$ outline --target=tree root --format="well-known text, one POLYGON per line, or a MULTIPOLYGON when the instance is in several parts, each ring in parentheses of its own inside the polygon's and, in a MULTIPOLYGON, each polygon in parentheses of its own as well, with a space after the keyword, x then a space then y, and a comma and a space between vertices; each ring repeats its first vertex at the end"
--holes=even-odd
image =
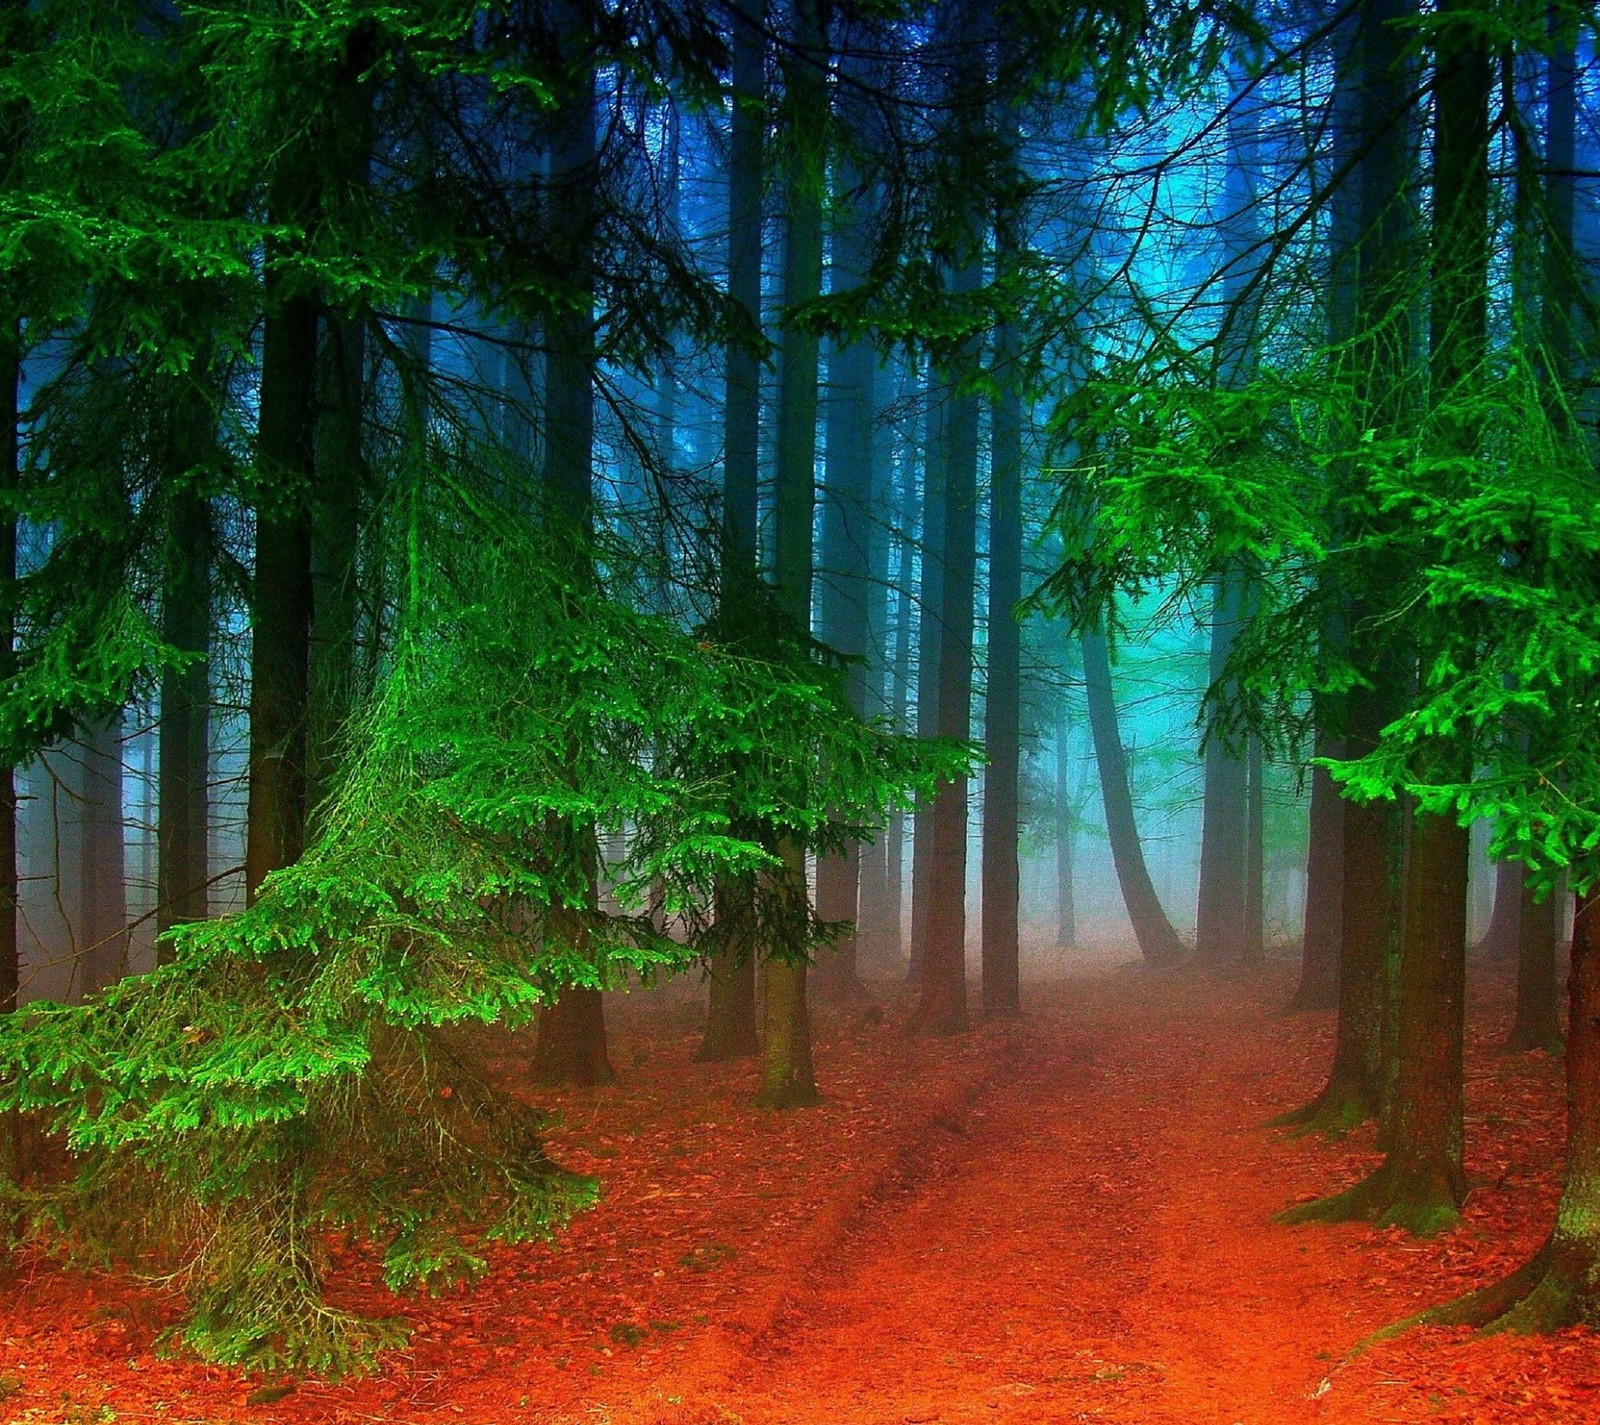
POLYGON ((1367 1221, 1379 1226, 1398 1226, 1418 1237, 1432 1236, 1457 1224, 1460 1212, 1453 1193, 1442 1176, 1405 1170, 1389 1158, 1369 1176, 1340 1193, 1283 1210, 1272 1219, 1282 1225, 1367 1221))
POLYGON ((1336 1078, 1310 1103, 1267 1120, 1264 1126, 1270 1129, 1287 1129, 1291 1139, 1317 1134, 1333 1139, 1341 1138, 1373 1116, 1373 1108, 1368 1095, 1351 1082, 1336 1078))
POLYGON ((1285 1016, 1293 1016, 1298 1014, 1334 1010, 1338 1008, 1338 986, 1336 982, 1302 980, 1294 994, 1280 1012, 1285 1016))

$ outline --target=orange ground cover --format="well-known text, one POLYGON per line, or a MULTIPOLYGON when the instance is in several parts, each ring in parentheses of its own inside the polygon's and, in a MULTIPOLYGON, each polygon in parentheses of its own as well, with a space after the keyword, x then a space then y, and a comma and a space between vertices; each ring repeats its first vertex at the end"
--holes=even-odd
MULTIPOLYGON (((1581 1329, 1536 1341, 1421 1330, 1350 1356, 1372 1330, 1505 1271, 1538 1245, 1559 1182, 1560 1066, 1541 1055, 1497 1057, 1510 1009, 1505 977, 1476 974, 1468 1087, 1470 1196, 1461 1228, 1428 1242, 1366 1228, 1272 1227, 1275 1208, 1345 1185, 1371 1161, 1370 1139, 1285 1141, 1259 1124, 1316 1090, 1327 1063, 1331 1016, 1280 1018, 1293 967, 1226 981, 1098 967, 1028 989, 1029 1017, 945 1043, 907 1042, 896 1029, 902 1007, 885 986, 879 1004, 819 1009, 817 1056, 825 1106, 785 1117, 750 1110, 751 1069, 692 1065, 694 1005, 685 986, 615 1004, 617 1089, 530 1097, 563 1117, 550 1143, 557 1158, 604 1178, 605 1200, 553 1245, 496 1250, 491 1278, 469 1296, 395 1302, 360 1262, 341 1274, 337 1294, 371 1312, 410 1314, 416 1335, 375 1380, 302 1383, 282 1398, 246 1403, 262 1382, 148 1352, 176 1304, 117 1276, 86 1276, 27 1260, 0 1305, 0 1420, 39 1422, 476 1422, 480 1425, 806 1425, 810 1422, 1220 1422, 1591 1422, 1600 1418, 1600 1337, 1581 1329)), ((500 1068, 517 1082, 526 1048, 506 1039, 500 1068)))

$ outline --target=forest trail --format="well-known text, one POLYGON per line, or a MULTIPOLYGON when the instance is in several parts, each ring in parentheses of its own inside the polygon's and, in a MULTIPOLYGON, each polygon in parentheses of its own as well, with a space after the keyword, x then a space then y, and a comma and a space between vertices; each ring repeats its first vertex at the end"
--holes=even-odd
MULTIPOLYGON (((1024 1065, 927 1150, 938 1163, 925 1184, 902 1199, 883 1202, 817 1268, 732 1393, 745 1421, 949 1422, 1071 1420, 1272 1422, 1310 1418, 1331 1389, 1323 1356, 1386 1318, 1354 1323, 1335 1303, 1325 1253, 1266 1220, 1285 1201, 1273 1161, 1282 1152, 1260 1126, 1275 1106, 1263 1086, 1260 1040, 1218 1022, 1215 988, 1170 977, 1158 990, 1137 972, 1050 995, 1030 1016, 1024 1065), (1152 1011, 1141 1028, 1130 1024, 1131 999, 1152 1011)), ((1265 1025, 1275 1039, 1289 1026, 1265 1025)))
MULTIPOLYGON (((1417 1331, 1351 1358, 1351 1348, 1376 1329, 1506 1271, 1539 1242, 1559 1185, 1560 1067, 1542 1055, 1498 1056, 1510 1009, 1505 975, 1475 975, 1468 1062, 1469 1170, 1474 1186, 1461 1227, 1427 1243, 1365 1227, 1281 1229, 1269 1221, 1280 1206, 1343 1186, 1373 1160, 1368 1137, 1290 1142, 1261 1124, 1314 1093, 1326 1068, 1331 1015, 1282 1017, 1293 968, 1230 979, 1096 967, 1079 977, 1027 987, 1027 1018, 944 1041, 907 1041, 899 1029, 900 991, 879 987, 882 1006, 819 1007, 817 1050, 824 1106, 783 1116, 750 1109, 751 1066, 695 1065, 692 990, 616 1002, 612 1039, 621 1085, 588 1093, 521 1092, 560 1117, 549 1141, 559 1159, 602 1178, 604 1199, 550 1244, 493 1250, 491 1273, 477 1290, 432 1301, 389 1297, 364 1254, 346 1258, 330 1287, 365 1314, 406 1313, 414 1339, 373 1379, 301 1383, 266 1400, 235 1374, 155 1356, 150 1344, 178 1308, 121 1277, 79 1276, 37 1261, 0 1309, 0 1423, 132 1422, 455 1425, 949 1425, 1089 1421, 1121 1425, 1353 1425, 1357 1422, 1591 1422, 1600 1415, 1600 1337, 1582 1330, 1533 1341, 1417 1331)), ((515 1035, 491 1043, 491 1063, 512 1083, 527 1083, 527 1044, 515 1035)))

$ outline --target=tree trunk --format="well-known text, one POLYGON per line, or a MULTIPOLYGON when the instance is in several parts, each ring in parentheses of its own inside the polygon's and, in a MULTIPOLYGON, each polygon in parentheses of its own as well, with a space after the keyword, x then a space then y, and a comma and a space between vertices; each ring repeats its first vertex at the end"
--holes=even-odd
MULTIPOLYGON (((995 364, 1002 385, 992 410, 987 671, 984 723, 986 755, 982 826, 982 1007, 986 1019, 1020 1014, 1019 959, 1020 628, 1014 610, 1020 599, 1023 522, 1021 477, 1023 406, 1016 363, 1018 342, 1015 328, 1007 324, 997 333, 995 364)), ((999 267, 1013 266, 1017 238, 1012 220, 998 225, 999 267)), ((1015 118, 1009 110, 1002 142, 1016 145, 1015 118)))
POLYGON ((1508 1051, 1516 1052, 1540 1048, 1554 1054, 1561 1051, 1560 994, 1557 944, 1559 937, 1559 898, 1553 891, 1538 901, 1525 878, 1519 916, 1516 1016, 1505 1046, 1508 1051))
MULTIPOLYGON (((206 918, 208 906, 208 846, 211 599, 210 595, 211 509, 191 477, 179 473, 170 505, 162 612, 163 636, 168 645, 194 655, 195 661, 186 668, 165 670, 161 679, 158 766, 158 854, 157 929, 161 935, 177 924, 206 918)), ((158 957, 164 961, 171 952, 158 940, 158 957)), ((207 423, 210 419, 209 404, 201 402, 207 423)))
MULTIPOLYGON (((1287 1010, 1293 1013, 1333 1009, 1339 1004, 1340 950, 1342 931, 1343 830, 1346 807, 1329 772, 1318 766, 1312 772, 1300 982, 1287 1010)), ((1321 749, 1321 755, 1343 756, 1341 744, 1328 744, 1321 749)))
POLYGON ((1520 862, 1503 861, 1496 863, 1494 899, 1489 926, 1474 950, 1491 961, 1509 963, 1517 957, 1520 940, 1519 922, 1526 868, 1520 862))
MULTIPOLYGON (((946 501, 939 496, 945 484, 947 415, 945 398, 941 396, 930 406, 925 423, 920 510, 920 570, 918 595, 916 728, 918 736, 931 737, 938 732, 941 652, 943 638, 941 593, 944 560, 946 501)), ((918 797, 913 817, 911 941, 908 977, 913 986, 920 984, 928 939, 933 879, 933 798, 918 797)), ((935 379, 930 366, 928 384, 931 400, 935 379)))
POLYGON ((1113 693, 1107 640, 1102 633, 1086 632, 1081 639, 1087 704, 1101 788, 1106 827, 1124 901, 1143 959, 1153 967, 1175 964, 1185 957, 1185 948, 1168 919, 1150 880, 1134 814, 1126 757, 1121 739, 1113 693))
MULTIPOLYGON (((836 345, 829 358, 821 567, 816 588, 818 640, 854 661, 846 670, 850 703, 858 717, 867 717, 869 686, 868 598, 877 534, 871 511, 875 354, 869 342, 859 340, 842 348, 836 345)), ((841 853, 818 856, 816 875, 817 914, 824 922, 851 922, 851 928, 817 958, 817 981, 820 992, 837 999, 859 994, 856 927, 861 887, 861 847, 854 843, 841 853)), ((853 164, 842 160, 836 173, 831 291, 846 291, 864 284, 871 255, 871 209, 850 209, 861 178, 853 164)))
POLYGON ((1057 725, 1055 768, 1057 930, 1057 943, 1060 948, 1069 949, 1076 945, 1074 865, 1078 824, 1077 807, 1073 798, 1069 775, 1069 725, 1064 713, 1057 725))
POLYGON ((128 943, 124 847, 123 752, 121 717, 119 713, 84 732, 76 750, 81 762, 81 838, 78 870, 79 904, 77 983, 83 997, 98 993, 128 972, 128 943))
POLYGON ((751 884, 743 880, 726 879, 718 884, 715 900, 715 919, 722 928, 716 951, 707 959, 707 973, 710 984, 707 1021, 704 1037, 695 1057, 697 1062, 717 1062, 754 1056, 760 1049, 756 1013, 756 945, 750 932, 732 933, 730 927, 748 925, 753 909, 751 884))
MULTIPOLYGON (((361 326, 353 319, 338 317, 324 323, 319 376, 322 396, 316 433, 317 485, 313 500, 312 573, 314 615, 310 667, 307 809, 311 814, 332 788, 343 733, 354 699, 355 644, 358 618, 357 557, 364 489, 369 481, 362 443, 366 343, 361 326)), ((432 342, 417 342, 418 351, 426 354, 432 342)), ((426 439, 427 419, 425 409, 419 424, 426 439)))
POLYGON ((552 1086, 594 1087, 613 1084, 617 1077, 608 1057, 603 995, 599 990, 583 986, 567 986, 557 1000, 540 1011, 533 1071, 538 1082, 552 1086))
MULTIPOLYGON (((284 238, 267 239, 267 314, 263 336, 257 443, 262 493, 256 507, 250 673, 249 776, 245 875, 247 897, 252 901, 268 873, 297 861, 304 847, 310 640, 313 613, 311 509, 308 496, 314 482, 313 418, 315 409, 316 307, 309 292, 285 290, 289 280, 281 266, 288 256, 284 238)), ((273 212, 292 222, 296 207, 279 201, 273 212)))
MULTIPOLYGON (((775 471, 774 581, 777 604, 796 640, 809 637, 812 607, 819 356, 817 335, 796 324, 787 322, 782 337, 775 471)), ((798 149, 786 182, 783 299, 788 312, 820 295, 823 269, 823 192, 829 104, 825 80, 826 38, 819 0, 797 0, 792 51, 785 72, 790 123, 798 149)), ((813 1074, 806 989, 806 946, 792 943, 765 947, 762 1064, 757 1106, 778 1109, 806 1106, 819 1101, 813 1074)), ((791 908, 784 915, 783 939, 800 936, 806 892, 805 849, 787 838, 778 847, 782 863, 770 892, 791 908)))
MULTIPOLYGON (((1204 758, 1204 796, 1195 956, 1198 961, 1214 967, 1241 957, 1244 949, 1248 768, 1241 750, 1228 746, 1214 717, 1208 727, 1204 758)), ((1209 664, 1210 683, 1226 701, 1225 668, 1242 616, 1243 582, 1238 575, 1217 579, 1213 599, 1209 664)))
POLYGON ((1568 994, 1569 1032, 1565 1054, 1567 1113, 1567 1148, 1563 1189, 1551 1235, 1541 1249, 1520 1269, 1493 1285, 1423 1315, 1426 1324, 1467 1325, 1521 1332, 1548 1332, 1576 1324, 1600 1327, 1600 888, 1593 887, 1577 896, 1568 994))
MULTIPOLYGON (((1403 830, 1400 814, 1394 802, 1343 803, 1339 919, 1342 931, 1338 977, 1338 1014, 1334 1058, 1327 1085, 1308 1106, 1274 1121, 1279 1125, 1333 1133, 1345 1132, 1377 1113, 1385 1098, 1385 1023, 1390 1011, 1390 978, 1403 916, 1403 830)), ((1378 730, 1388 722, 1388 699, 1372 692, 1359 696, 1347 721, 1351 755, 1360 755, 1373 744, 1378 730)))
MULTIPOLYGON (((895 509, 893 451, 880 427, 874 439, 871 463, 873 485, 871 510, 883 512, 886 521, 871 543, 871 577, 867 594, 868 637, 873 713, 899 724, 903 716, 903 689, 896 679, 892 637, 903 625, 890 629, 891 594, 899 592, 892 583, 894 534, 889 519, 895 509)), ((872 971, 891 975, 900 971, 899 882, 899 813, 891 813, 889 821, 861 851, 858 924, 858 947, 864 965, 872 971)))
MULTIPOLYGON (((551 142, 550 175, 557 230, 569 245, 562 256, 578 299, 551 318, 545 402, 547 434, 542 486, 555 523, 574 532, 579 543, 573 577, 586 582, 592 579, 587 542, 593 534, 592 472, 594 451, 593 382, 595 361, 593 232, 595 217, 591 196, 596 156, 596 80, 586 57, 589 12, 576 0, 559 0, 555 20, 563 50, 574 65, 571 90, 564 94, 551 142)), ((608 1058, 602 989, 587 985, 569 985, 539 1015, 537 1071, 543 1082, 586 1086, 613 1082, 616 1076, 608 1058)), ((564 825, 551 829, 554 836, 572 838, 579 863, 587 865, 585 894, 592 909, 598 900, 598 840, 593 825, 564 825)), ((555 914, 554 927, 582 942, 586 937, 555 914)))
MULTIPOLYGON (((939 587, 938 733, 941 737, 967 739, 971 734, 977 473, 979 406, 975 395, 953 394, 945 427, 942 572, 939 587)), ((929 818, 930 843, 927 934, 913 1025, 920 1032, 951 1035, 967 1028, 965 947, 968 813, 968 779, 963 776, 941 782, 935 792, 929 818)), ((982 275, 973 263, 958 270, 955 290, 973 291, 982 275)))
MULTIPOLYGON (((741 0, 735 11, 732 36, 733 88, 729 166, 729 298, 741 311, 751 331, 728 342, 725 352, 726 368, 720 562, 720 616, 724 637, 737 644, 747 635, 740 620, 754 602, 757 573, 760 374, 752 342, 761 325, 762 151, 764 74, 764 7, 760 0, 741 0)), ((756 1001, 756 946, 745 938, 723 938, 707 963, 709 987, 706 1033, 696 1056, 703 1063, 750 1056, 758 1052, 756 1001)), ((747 918, 753 906, 753 885, 728 881, 717 887, 715 912, 718 922, 747 918)))
MULTIPOLYGON (((1386 1159, 1372 1175, 1338 1196, 1295 1210, 1293 1220, 1370 1220, 1428 1234, 1455 1223, 1466 1189, 1462 1157, 1465 949, 1469 832, 1450 815, 1414 812, 1405 873, 1406 898, 1399 956, 1396 1090, 1380 1136, 1386 1159)), ((1488 264, 1488 121, 1489 55, 1476 0, 1447 0, 1439 6, 1435 48, 1434 226, 1431 273, 1430 394, 1437 413, 1437 453, 1468 459, 1476 453, 1477 435, 1472 418, 1448 405, 1476 375, 1486 344, 1488 264)), ((1466 773, 1452 748, 1442 745, 1428 749, 1433 771, 1449 783, 1466 773)))
MULTIPOLYGON (((17 516, 9 502, 18 482, 21 361, 20 336, 17 320, 8 313, 0 324, 0 685, 9 680, 15 671, 15 627, 12 601, 17 571, 17 516)), ((0 768, 0 1016, 18 1009, 22 972, 19 938, 18 805, 15 767, 7 760, 0 768)), ((13 1108, 0 1123, 0 1182, 20 1183, 24 1170, 20 1113, 13 1108)), ((14 1229, 13 1213, 0 1213, 0 1251, 10 1247, 14 1229)))
POLYGON ((1265 903, 1264 750, 1260 737, 1250 736, 1247 748, 1248 791, 1246 829, 1246 864, 1243 911, 1244 931, 1241 953, 1247 963, 1260 963, 1265 957, 1265 903))

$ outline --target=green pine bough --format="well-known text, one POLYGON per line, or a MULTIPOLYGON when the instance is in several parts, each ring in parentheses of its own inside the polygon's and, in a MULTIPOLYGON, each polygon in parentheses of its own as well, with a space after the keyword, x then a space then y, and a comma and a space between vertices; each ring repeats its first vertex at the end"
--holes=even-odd
POLYGON ((388 1286, 435 1291, 477 1279, 487 1268, 482 1244, 543 1239, 596 1199, 597 1183, 564 1170, 544 1154, 538 1118, 477 1069, 470 1048, 473 1024, 522 1025, 567 985, 606 987, 684 968, 703 952, 716 880, 732 876, 751 881, 759 954, 803 957, 830 934, 769 875, 783 837, 823 850, 866 830, 972 758, 965 745, 921 743, 851 715, 840 669, 802 639, 761 639, 759 658, 632 604, 620 550, 594 550, 595 580, 572 581, 570 540, 481 504, 446 477, 431 478, 428 500, 410 500, 394 544, 408 591, 384 677, 350 731, 342 776, 302 860, 270 876, 250 909, 176 930, 173 961, 78 1006, 34 1004, 0 1024, 0 1107, 32 1114, 64 1143, 73 1170, 29 1185, 21 1207, 34 1236, 69 1252, 150 1264, 185 1291, 189 1310, 175 1341, 222 1364, 334 1374, 371 1367, 377 1353, 405 1338, 402 1321, 365 1319, 329 1305, 322 1288, 338 1235, 380 1252, 388 1286), (657 932, 644 909, 653 883, 698 934, 683 945, 657 932), (604 899, 593 892, 600 838, 611 848, 604 899))

